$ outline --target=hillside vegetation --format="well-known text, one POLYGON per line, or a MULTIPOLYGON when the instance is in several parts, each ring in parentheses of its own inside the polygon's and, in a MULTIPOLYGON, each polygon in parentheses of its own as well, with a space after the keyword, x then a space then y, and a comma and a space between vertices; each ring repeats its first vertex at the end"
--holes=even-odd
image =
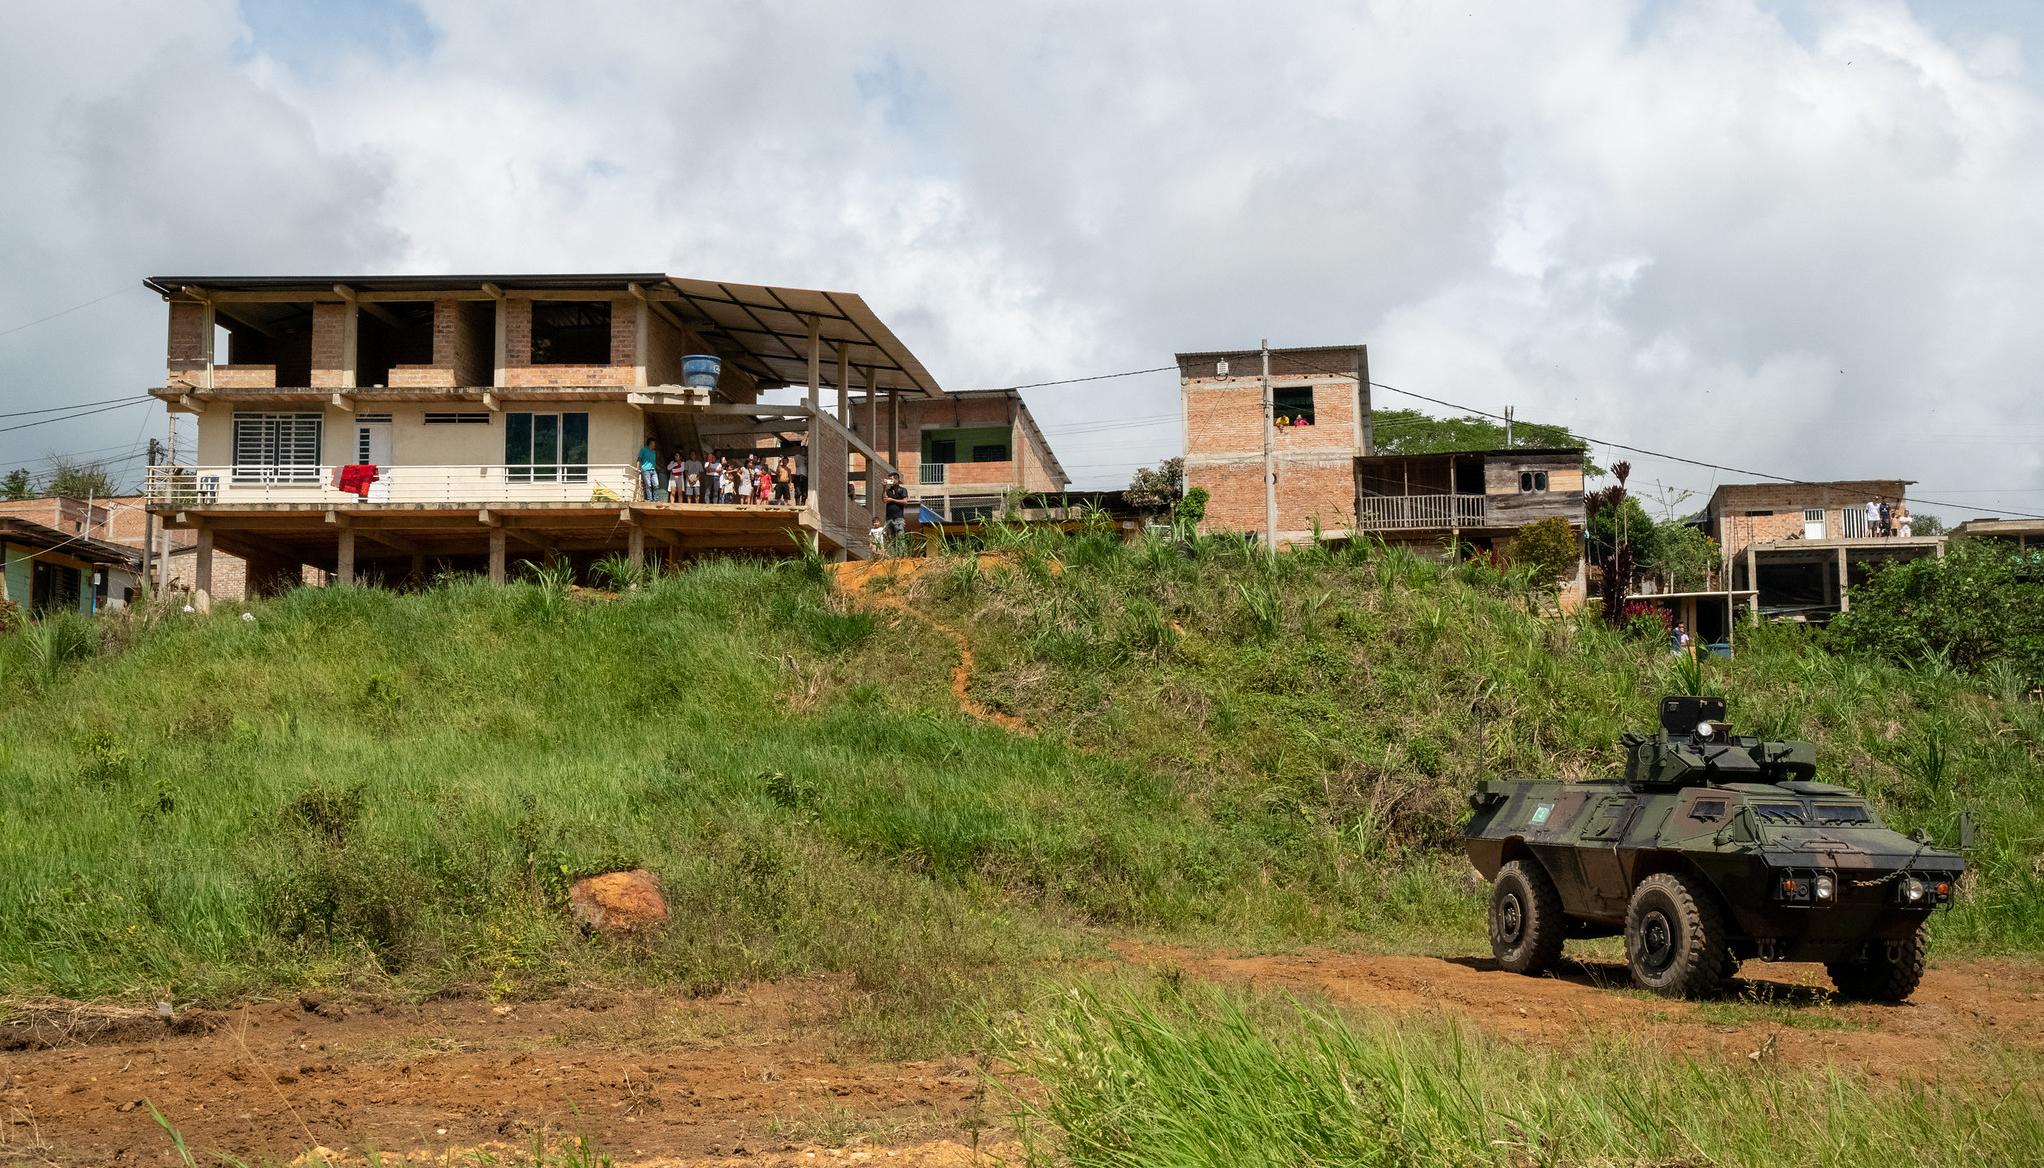
MULTIPOLYGON (((1619 730, 1650 723, 1657 695, 1680 685, 1667 650, 1549 614, 1493 568, 1446 569, 1399 550, 1310 548, 1267 562, 1236 539, 1189 547, 993 528, 997 560, 948 554, 915 574, 836 588, 820 563, 710 563, 611 597, 568 590, 557 577, 500 588, 458 579, 411 595, 359 589, 305 590, 240 611, 93 626, 63 619, 0 639, 0 919, 0 993, 212 999, 314 984, 527 995, 580 980, 706 989, 739 979, 848 972, 880 1037, 916 1046, 1022 994, 1027 973, 1098 949, 1099 930, 1274 945, 1327 940, 1483 952, 1481 893, 1452 843, 1465 787, 1492 771, 1578 775, 1608 770, 1619 730), (640 863, 659 873, 676 908, 675 926, 647 944, 582 940, 561 911, 566 885, 579 875, 640 863), (954 646, 922 620, 872 602, 863 589, 896 589, 909 606, 969 634, 978 658, 972 696, 1034 728, 1020 736, 963 715, 947 686, 954 646)), ((1840 654, 1768 629, 1705 675, 1747 726, 1817 740, 1829 777, 1866 789, 1899 826, 1947 834, 1960 807, 1980 814, 1979 876, 1960 907, 1937 921, 1937 951, 2043 948, 2044 708, 1955 672, 1840 654)))

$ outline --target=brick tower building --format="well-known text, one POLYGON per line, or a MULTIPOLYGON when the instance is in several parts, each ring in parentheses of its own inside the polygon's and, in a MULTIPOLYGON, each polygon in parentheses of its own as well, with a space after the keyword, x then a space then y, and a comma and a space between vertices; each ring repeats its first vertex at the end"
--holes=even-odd
MULTIPOLYGON (((1316 523, 1324 534, 1347 533, 1356 523, 1356 458, 1371 455, 1370 393, 1366 346, 1269 349, 1273 410, 1278 542, 1311 539, 1316 523)), ((1264 531, 1266 517, 1263 466, 1264 423, 1260 350, 1177 354, 1184 412, 1186 485, 1209 491, 1204 527, 1210 530, 1264 531)))

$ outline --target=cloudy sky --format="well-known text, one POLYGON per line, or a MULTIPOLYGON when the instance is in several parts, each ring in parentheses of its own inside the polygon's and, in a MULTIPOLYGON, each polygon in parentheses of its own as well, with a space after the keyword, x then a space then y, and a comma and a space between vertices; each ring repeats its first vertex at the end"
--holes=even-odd
MULTIPOLYGON (((1377 381, 1707 461, 1807 477, 1907 476, 1951 518, 1971 508, 2044 512, 2044 4, 1887 2, 1284 3, 689 3, 517 5, 410 0, 341 4, 13 2, 0 59, 0 414, 118 397, 161 381, 163 306, 138 284, 147 274, 645 270, 860 291, 949 388, 1008 385, 1165 365, 1178 350, 1366 341, 1377 381)), ((1132 466, 1178 453, 1176 378, 1157 374, 1028 393, 1078 486, 1121 486, 1132 466)), ((163 415, 147 406, 0 434, 0 469, 81 451, 132 467, 163 415)), ((1741 477, 1637 457, 1636 483, 1697 491, 1741 477)))

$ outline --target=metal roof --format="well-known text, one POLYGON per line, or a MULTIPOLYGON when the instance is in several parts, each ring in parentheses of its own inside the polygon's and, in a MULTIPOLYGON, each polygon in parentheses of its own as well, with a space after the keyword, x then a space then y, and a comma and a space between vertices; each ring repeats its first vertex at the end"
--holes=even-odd
POLYGON ((15 516, 0 516, 0 534, 6 541, 34 547, 39 551, 61 551, 78 560, 93 564, 138 567, 142 559, 141 551, 133 548, 88 537, 69 535, 58 529, 15 516))
POLYGON ((856 293, 702 280, 657 273, 310 276, 151 276, 143 283, 169 299, 194 289, 210 293, 304 292, 308 299, 337 300, 336 284, 357 294, 483 291, 486 284, 505 291, 580 291, 646 294, 654 303, 666 305, 707 339, 719 354, 761 380, 763 389, 808 384, 808 321, 816 319, 824 346, 820 370, 825 383, 835 383, 839 349, 846 353, 854 385, 863 385, 863 371, 871 370, 876 388, 927 398, 941 397, 944 391, 921 362, 856 293))

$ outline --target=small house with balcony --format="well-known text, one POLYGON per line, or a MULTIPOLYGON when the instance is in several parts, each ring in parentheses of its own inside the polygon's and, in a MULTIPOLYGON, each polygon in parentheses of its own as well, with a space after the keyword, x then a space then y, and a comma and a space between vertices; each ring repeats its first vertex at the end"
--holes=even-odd
POLYGON ((431 569, 475 570, 502 581, 509 556, 586 563, 605 554, 673 558, 725 552, 784 555, 809 538, 833 555, 866 556, 875 485, 900 457, 892 441, 877 447, 853 431, 854 412, 877 434, 882 410, 944 396, 920 361, 856 294, 720 282, 652 274, 329 277, 152 277, 145 283, 165 299, 169 320, 165 384, 151 391, 171 410, 176 461, 150 469, 145 501, 171 527, 194 535, 194 592, 208 600, 215 547, 246 560, 252 589, 297 581, 309 565, 342 582, 415 576, 431 569), (665 465, 675 455, 798 460, 808 487, 784 500, 714 503, 671 499, 665 465), (638 463, 650 446, 660 467, 649 480, 638 463))
POLYGON ((1868 516, 1868 504, 1887 505, 1892 518, 1906 508, 1907 480, 1843 480, 1837 481, 1722 484, 1714 491, 1704 513, 1711 532, 1726 555, 1733 585, 1750 595, 1751 614, 1821 621, 1850 608, 1849 589, 1881 564, 1944 554, 1945 536, 1900 535, 1902 524, 1894 520, 1886 530, 1868 516))
POLYGON ((1510 448, 1498 450, 1361 457, 1355 460, 1356 529, 1387 541, 1487 547, 1520 527, 1543 518, 1562 517, 1580 531, 1584 521, 1584 450, 1580 448, 1510 448))
MULTIPOLYGON (((898 451, 903 478, 925 509, 948 523, 970 522, 996 514, 1005 498, 1016 494, 1053 495, 1065 491, 1071 482, 1019 392, 1006 389, 950 391, 939 397, 903 401, 886 446, 898 451)), ((854 433, 865 433, 855 417, 854 433)))

